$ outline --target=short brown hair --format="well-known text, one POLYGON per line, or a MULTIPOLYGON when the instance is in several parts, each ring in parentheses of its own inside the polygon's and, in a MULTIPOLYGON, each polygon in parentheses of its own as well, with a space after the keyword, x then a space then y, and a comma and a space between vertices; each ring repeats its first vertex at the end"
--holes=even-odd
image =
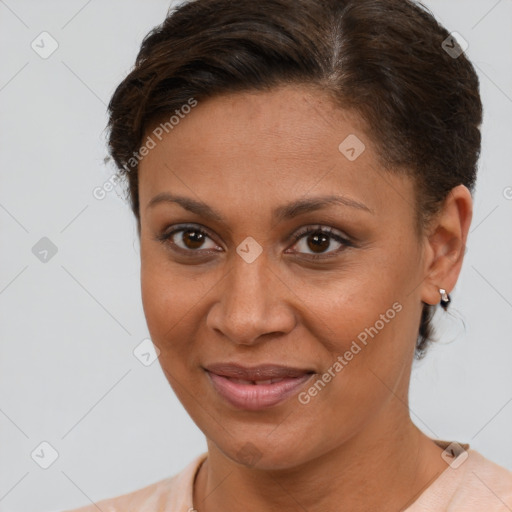
MULTIPOLYGON (((341 108, 353 108, 365 120, 383 167, 391 172, 402 172, 412 177, 416 188, 416 221, 420 231, 437 211, 451 189, 461 183, 474 192, 481 139, 482 108, 477 74, 456 41, 422 3, 404 0, 192 0, 170 11, 165 21, 150 32, 143 41, 133 69, 117 88, 109 104, 109 150, 120 172, 127 176, 132 209, 140 226, 138 191, 138 161, 134 157, 149 126, 174 112, 193 99, 200 101, 225 93, 254 90, 265 91, 284 84, 312 85, 328 93, 341 108), (445 51, 447 40, 457 53, 445 51)), ((431 322, 435 307, 424 303, 416 346, 416 358, 422 358, 434 332, 431 322)))

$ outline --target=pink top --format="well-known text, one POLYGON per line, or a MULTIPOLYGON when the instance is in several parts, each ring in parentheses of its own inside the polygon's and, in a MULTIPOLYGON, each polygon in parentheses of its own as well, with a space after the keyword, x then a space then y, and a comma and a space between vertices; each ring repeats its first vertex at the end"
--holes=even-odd
MULTIPOLYGON (((405 512, 512 512, 512 472, 488 460, 465 444, 460 444, 465 449, 447 461, 447 467, 405 512)), ((200 466, 207 456, 206 452, 194 459, 178 474, 129 493, 113 498, 105 499, 94 504, 67 512, 98 512, 98 507, 103 512, 193 512, 193 483, 200 466)), ((452 443, 436 440, 438 445, 445 449, 452 443)))

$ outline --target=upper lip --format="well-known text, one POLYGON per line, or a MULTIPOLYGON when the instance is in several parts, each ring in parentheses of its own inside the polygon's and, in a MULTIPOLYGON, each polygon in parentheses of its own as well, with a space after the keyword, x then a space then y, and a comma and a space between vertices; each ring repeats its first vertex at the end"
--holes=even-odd
POLYGON ((249 367, 234 363, 217 363, 206 366, 205 369, 210 372, 225 377, 253 381, 297 377, 310 373, 314 373, 313 370, 272 364, 267 364, 249 367))

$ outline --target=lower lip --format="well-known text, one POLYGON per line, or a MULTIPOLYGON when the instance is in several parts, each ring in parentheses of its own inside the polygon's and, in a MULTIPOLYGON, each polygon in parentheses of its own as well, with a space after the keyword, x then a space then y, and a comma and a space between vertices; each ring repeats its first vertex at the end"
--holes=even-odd
POLYGON ((217 392, 231 404, 238 408, 253 411, 268 408, 282 402, 297 392, 314 374, 306 374, 300 377, 292 378, 286 378, 279 382, 271 384, 245 384, 237 382, 225 377, 207 371, 208 376, 217 392))

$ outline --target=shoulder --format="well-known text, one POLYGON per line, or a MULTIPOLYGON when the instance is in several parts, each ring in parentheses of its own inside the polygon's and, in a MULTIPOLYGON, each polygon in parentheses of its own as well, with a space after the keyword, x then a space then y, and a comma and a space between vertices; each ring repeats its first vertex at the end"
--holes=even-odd
POLYGON ((192 510, 193 482, 198 469, 208 454, 203 453, 190 462, 181 472, 170 477, 136 490, 129 493, 95 502, 83 507, 65 511, 66 512, 98 512, 98 508, 103 512, 161 512, 169 510, 186 512, 192 510))
POLYGON ((462 451, 450 464, 444 472, 429 486, 415 503, 406 512, 426 512, 431 510, 456 512, 460 511, 469 512, 506 512, 512 510, 512 472, 486 458, 478 452, 472 449, 462 451))
POLYGON ((98 512, 99 509, 103 512, 131 512, 140 511, 152 508, 157 512, 156 505, 160 502, 176 492, 175 484, 176 476, 174 476, 122 495, 102 500, 83 507, 67 511, 65 512, 98 512))
POLYGON ((469 504, 485 506, 488 512, 494 511, 509 510, 512 508, 512 472, 486 458, 478 452, 474 450, 469 450, 468 453, 467 467, 453 497, 454 504, 469 504))

